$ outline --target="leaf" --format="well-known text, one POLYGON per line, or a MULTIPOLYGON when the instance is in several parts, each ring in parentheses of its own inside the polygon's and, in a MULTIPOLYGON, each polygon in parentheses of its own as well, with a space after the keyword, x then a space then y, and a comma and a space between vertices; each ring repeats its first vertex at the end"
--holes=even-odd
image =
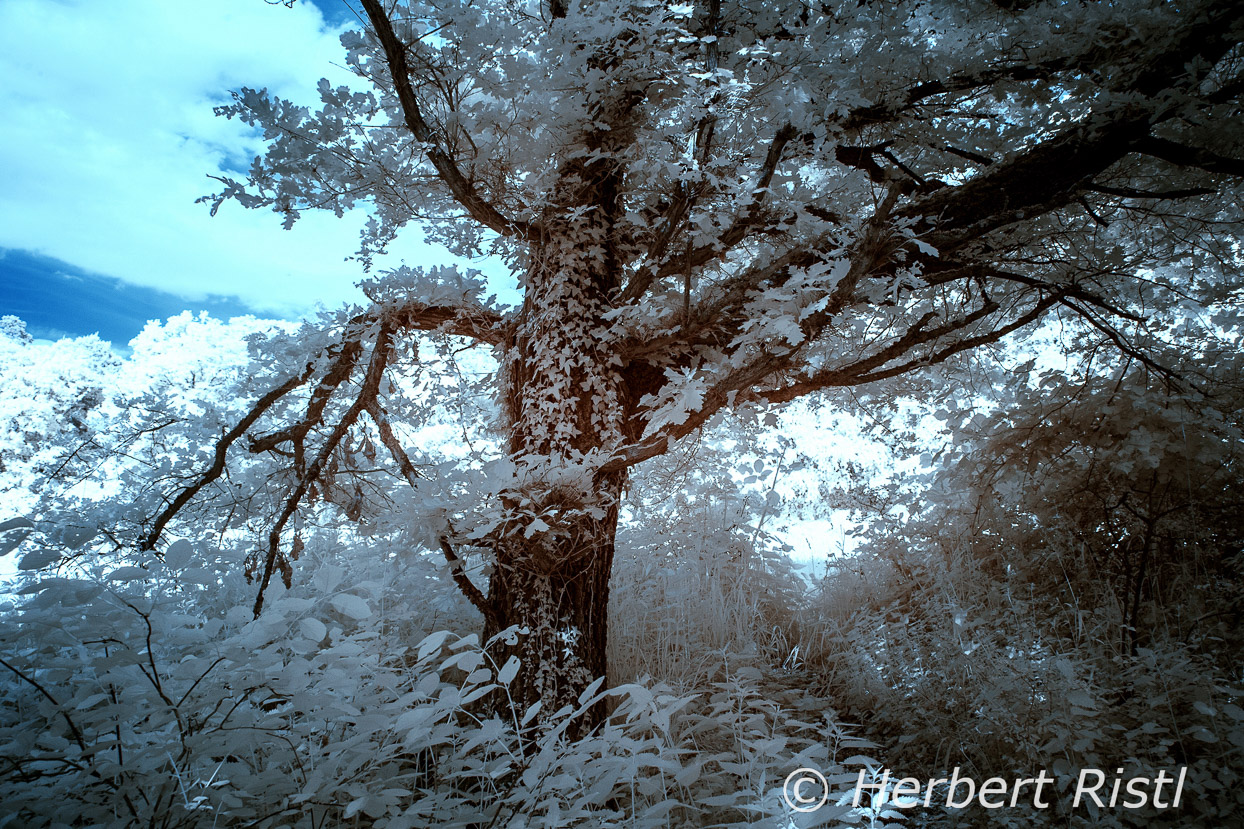
POLYGON ((34 570, 42 568, 60 561, 60 554, 51 550, 40 550, 28 553, 22 557, 18 564, 18 569, 23 570, 34 570))
POLYGON ((518 673, 520 665, 520 660, 515 656, 511 655, 507 660, 505 664, 497 674, 497 681, 501 684, 507 686, 514 680, 518 673))
POLYGON ((327 634, 326 626, 318 619, 308 617, 303 619, 299 623, 299 630, 303 637, 313 642, 321 642, 327 634))
POLYGON ((112 581, 132 581, 146 579, 152 574, 147 570, 140 567, 132 566, 123 566, 112 571, 105 579, 112 581))
POLYGON ((440 630, 432 633, 425 637, 419 644, 417 654, 417 659, 422 660, 441 649, 442 645, 451 634, 451 632, 446 630, 440 630))
POLYGON ((832 821, 837 821, 851 810, 850 804, 834 804, 826 803, 816 810, 796 815, 793 825, 799 829, 810 829, 828 824, 832 821))
MULTIPOLYGON (((15 532, 5 533, 4 541, 0 541, 0 555, 6 555, 17 549, 17 546, 26 540, 26 536, 30 534, 30 530, 19 529, 15 532)), ((14 520, 26 520, 23 518, 15 518, 14 520)), ((11 522, 5 522, 6 524, 11 522)))
POLYGON ((24 539, 30 534, 30 530, 33 526, 32 522, 25 518, 13 518, 0 524, 0 532, 5 534, 4 540, 0 544, 0 556, 7 554, 19 546, 24 539))
POLYGON ((178 574, 178 578, 182 583, 209 586, 217 585, 217 574, 205 568, 195 568, 185 568, 178 574))
POLYGON ((578 703, 582 705, 586 704, 596 693, 605 681, 605 677, 598 677, 589 684, 580 694, 578 698, 578 703))
POLYGON ((315 574, 312 578, 312 583, 316 590, 323 594, 330 593, 336 589, 341 582, 345 574, 345 570, 339 566, 333 565, 323 565, 315 574))
POLYGON ((193 554, 193 547, 189 541, 185 539, 180 539, 170 544, 164 553, 164 561, 167 566, 176 569, 181 569, 187 566, 193 554))
POLYGON ((346 807, 344 811, 343 817, 347 819, 351 818, 356 814, 368 803, 370 796, 366 795, 350 802, 346 807))
POLYGON ((340 594, 331 600, 331 605, 345 615, 357 620, 367 619, 371 614, 371 610, 365 599, 353 594, 340 594))
POLYGON ((63 528, 60 533, 59 540, 62 545, 69 549, 77 549, 83 546, 95 537, 98 531, 95 527, 68 526, 63 528))
POLYGON ((444 661, 440 667, 442 671, 452 668, 457 668, 468 673, 473 671, 484 662, 484 657, 480 652, 472 650, 465 650, 454 654, 444 661))
POLYGON ((491 692, 498 687, 494 684, 491 683, 479 686, 463 696, 458 700, 457 705, 462 706, 466 706, 491 692))

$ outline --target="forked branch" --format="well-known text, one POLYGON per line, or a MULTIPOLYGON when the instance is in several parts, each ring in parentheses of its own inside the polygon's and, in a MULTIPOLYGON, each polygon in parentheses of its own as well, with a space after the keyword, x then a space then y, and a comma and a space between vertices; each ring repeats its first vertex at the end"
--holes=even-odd
POLYGON ((140 549, 153 550, 167 524, 181 509, 205 487, 219 478, 226 468, 226 460, 229 449, 274 403, 306 382, 313 370, 310 364, 302 374, 291 378, 280 386, 270 391, 259 400, 242 419, 217 442, 212 465, 192 484, 183 489, 156 518, 151 529, 141 540, 140 549))
POLYGON ((259 589, 253 609, 254 615, 257 619, 262 610, 264 596, 279 558, 281 535, 286 525, 295 512, 311 486, 319 477, 333 452, 371 401, 375 401, 392 349, 392 331, 390 323, 382 317, 366 373, 357 397, 334 427, 311 463, 300 476, 297 484, 286 500, 283 510, 269 532, 267 553, 259 589))

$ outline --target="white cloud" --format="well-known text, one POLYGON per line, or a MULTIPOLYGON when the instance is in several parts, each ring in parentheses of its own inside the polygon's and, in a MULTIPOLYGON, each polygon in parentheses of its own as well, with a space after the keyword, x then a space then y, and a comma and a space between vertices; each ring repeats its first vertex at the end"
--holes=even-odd
MULTIPOLYGON (((228 100, 228 91, 244 85, 267 89, 301 103, 315 103, 315 84, 324 75, 337 84, 347 79, 337 32, 329 30, 314 5, 300 2, 290 9, 258 0, 215 0, 209 3, 173 3, 163 0, 7 0, 0 4, 0 102, 6 125, 0 133, 0 247, 20 248, 60 259, 85 269, 196 298, 209 294, 234 295, 260 309, 288 312, 362 297, 352 285, 362 274, 357 263, 342 260, 356 249, 362 215, 339 220, 329 214, 307 214, 291 232, 282 231, 277 215, 226 204, 214 218, 195 199, 216 188, 205 175, 248 162, 262 147, 244 125, 213 116, 211 107, 228 100)), ((387 260, 404 256, 408 263, 445 261, 440 250, 423 246, 415 230, 387 260)))

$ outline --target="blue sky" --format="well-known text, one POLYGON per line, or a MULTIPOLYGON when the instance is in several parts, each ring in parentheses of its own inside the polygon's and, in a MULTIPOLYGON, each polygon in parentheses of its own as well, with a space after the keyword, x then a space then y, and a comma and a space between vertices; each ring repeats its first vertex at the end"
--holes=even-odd
POLYGON ((83 270, 58 260, 18 250, 0 252, 0 306, 5 314, 16 315, 26 322, 28 331, 33 337, 52 340, 94 333, 116 345, 123 345, 136 335, 146 320, 168 318, 185 310, 206 311, 215 317, 225 319, 255 311, 235 298, 207 296, 197 300, 83 270))
MULTIPOLYGON (((257 136, 243 125, 213 116, 212 107, 228 100, 229 91, 245 84, 313 105, 317 80, 347 81, 339 39, 341 27, 358 19, 344 0, 304 0, 289 8, 263 0, 213 0, 209 3, 172 3, 160 0, 2 0, 0 12, 0 110, 6 114, 0 142, 0 311, 24 317, 33 332, 95 333, 121 346, 149 320, 188 308, 226 315, 241 313, 289 317, 363 298, 353 284, 363 275, 359 264, 345 259, 355 250, 363 215, 310 214, 291 231, 283 231, 276 215, 227 203, 214 218, 195 199, 215 189, 208 175, 245 164, 263 148, 257 136)), ((440 251, 423 245, 416 230, 399 242, 378 266, 446 262, 440 251)))

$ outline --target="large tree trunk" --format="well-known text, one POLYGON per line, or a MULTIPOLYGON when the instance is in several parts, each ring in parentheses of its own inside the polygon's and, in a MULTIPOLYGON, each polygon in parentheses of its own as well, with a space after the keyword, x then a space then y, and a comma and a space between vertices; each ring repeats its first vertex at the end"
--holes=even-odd
MULTIPOLYGON (((616 491, 599 494, 602 501, 615 501, 602 520, 582 516, 562 522, 531 541, 516 532, 498 554, 490 585, 488 602, 498 611, 484 633, 490 638, 505 627, 518 626, 521 632, 515 637, 498 641, 492 655, 500 665, 512 655, 521 659, 522 669, 508 690, 520 715, 538 701, 544 718, 566 705, 576 705, 579 695, 592 680, 606 674, 607 612, 617 516, 616 491)), ((594 708, 581 724, 581 728, 596 723, 603 711, 594 708)))
POLYGON ((522 659, 522 669, 509 689, 520 714, 538 701, 545 717, 576 700, 587 685, 606 672, 608 590, 624 473, 600 475, 595 471, 632 428, 633 404, 605 315, 619 286, 619 270, 613 248, 620 169, 611 159, 568 162, 558 188, 556 208, 541 221, 542 238, 532 240, 524 304, 505 356, 505 402, 510 452, 517 469, 517 484, 502 498, 508 521, 494 539, 495 558, 487 602, 492 612, 485 638, 514 625, 523 631, 514 643, 498 643, 495 654, 499 664, 513 654, 522 659))

